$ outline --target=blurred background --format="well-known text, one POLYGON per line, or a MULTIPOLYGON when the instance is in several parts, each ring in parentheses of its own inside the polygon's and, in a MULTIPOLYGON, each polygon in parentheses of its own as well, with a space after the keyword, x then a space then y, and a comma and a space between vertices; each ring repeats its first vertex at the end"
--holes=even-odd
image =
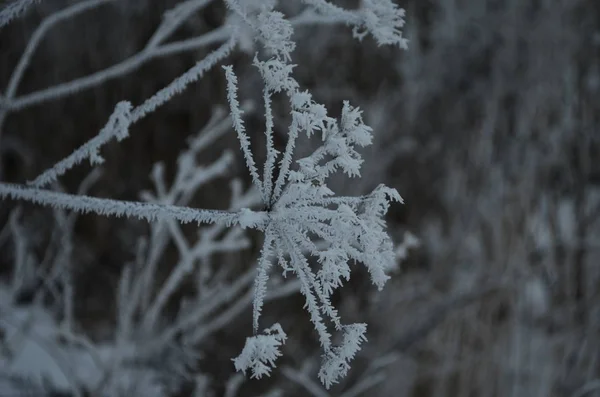
MULTIPOLYGON (((295 77, 336 117, 345 99, 364 110, 365 122, 374 128, 374 145, 365 149, 362 179, 349 180, 341 176, 330 185, 339 194, 361 195, 383 182, 399 191, 406 203, 393 205, 387 218, 390 235, 404 248, 399 268, 382 292, 376 292, 363 269, 357 267, 349 283, 334 297, 346 322, 367 322, 369 339, 353 363, 350 375, 330 391, 320 390, 316 375, 321 351, 299 293, 283 294, 265 307, 264 316, 283 325, 289 337, 278 367, 270 378, 246 381, 236 375, 232 361, 251 332, 251 304, 198 341, 199 355, 186 372, 206 382, 203 395, 467 397, 600 397, 600 3, 590 0, 410 0, 397 3, 406 9, 405 36, 410 40, 408 51, 378 46, 370 37, 358 42, 345 25, 296 26, 295 77)), ((67 214, 5 200, 0 207, 0 278, 14 287, 17 263, 38 269, 7 296, 14 308, 40 303, 52 313, 64 313, 62 299, 48 292, 53 266, 67 266, 72 284, 56 283, 57 295, 71 294, 74 329, 98 344, 115 338, 117 299, 125 267, 140 258, 141 236, 152 243, 157 230, 139 221, 83 215, 67 222, 67 214)), ((143 61, 133 69, 95 85, 0 114, 0 180, 24 184, 99 132, 119 100, 140 104, 222 43, 213 44, 143 61)), ((86 163, 67 173, 54 188, 73 193, 86 181, 89 195, 134 200, 157 187, 157 161, 167 184, 175 183, 180 155, 226 102, 224 72, 216 66, 196 83, 133 127, 130 139, 108 145, 101 151, 106 161, 98 174, 86 163)), ((93 74, 133 57, 143 49, 174 0, 118 0, 58 23, 41 40, 15 94, 17 98, 93 74)), ((194 154, 199 165, 208 165, 231 153, 224 173, 187 196, 190 207, 227 209, 235 193, 229 182, 236 180, 242 192, 251 185, 234 131, 226 130, 205 149, 194 154)), ((32 6, 23 17, 0 29, 0 90, 3 94, 35 30, 46 17, 77 2, 46 0, 32 6)), ((261 235, 247 235, 236 250, 213 251, 197 261, 195 273, 211 273, 203 279, 209 286, 222 269, 228 269, 217 284, 230 286, 252 266, 261 246, 261 235)), ((224 3, 216 0, 194 13, 169 37, 173 42, 220 29, 227 15, 224 3)), ((262 82, 252 64, 254 50, 237 49, 222 64, 233 64, 240 81, 239 99, 261 104, 262 82)), ((181 252, 173 238, 159 251, 154 281, 145 285, 153 295, 178 263, 181 252)), ((166 324, 202 293, 189 281, 168 298, 163 315, 166 324)), ((260 105, 247 112, 247 126, 260 159, 265 120, 260 105)), ((275 102, 276 146, 286 143, 287 104, 275 102)), ((192 396, 188 379, 171 388, 170 396, 192 396)), ((279 6, 287 15, 295 15, 302 9, 290 0, 279 6)), ((317 141, 301 141, 297 154, 306 153, 317 141)), ((192 241, 198 230, 184 226, 180 232, 192 241)), ((334 1, 348 8, 358 7, 358 1, 334 1)), ((224 313, 238 300, 222 304, 224 313)), ((206 319, 218 318, 219 310, 206 319)))

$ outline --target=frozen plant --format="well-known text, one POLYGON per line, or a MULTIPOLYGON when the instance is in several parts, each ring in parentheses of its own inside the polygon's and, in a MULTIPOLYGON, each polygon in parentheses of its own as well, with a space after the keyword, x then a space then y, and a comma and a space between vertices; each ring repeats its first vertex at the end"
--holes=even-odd
MULTIPOLYGON (((329 117, 325 106, 319 103, 292 77, 293 23, 275 8, 275 2, 225 0, 232 16, 228 18, 228 40, 187 72, 136 108, 126 101, 119 103, 100 134, 27 185, 0 183, 0 197, 24 200, 39 204, 86 213, 91 212, 107 216, 126 216, 162 223, 173 231, 178 223, 215 224, 228 227, 237 226, 260 230, 265 236, 254 279, 253 320, 254 336, 248 338, 242 354, 233 360, 237 370, 251 370, 253 377, 269 375, 286 337, 282 328, 276 323, 259 336, 259 322, 271 269, 276 263, 285 275, 290 272, 296 275, 311 319, 323 350, 320 380, 328 388, 347 373, 351 361, 366 338, 366 324, 343 324, 337 310, 331 302, 332 293, 350 278, 350 261, 364 263, 375 286, 381 289, 389 278, 387 272, 396 266, 395 246, 386 231, 385 215, 392 201, 403 202, 396 189, 380 185, 369 194, 357 197, 340 197, 327 187, 328 177, 340 170, 349 177, 360 177, 362 158, 357 149, 372 144, 372 129, 363 123, 361 111, 344 101, 340 120, 329 117), (254 63, 264 82, 263 96, 265 112, 266 159, 261 171, 255 161, 237 97, 237 76, 231 66, 224 66, 231 117, 254 186, 259 192, 263 207, 259 212, 243 207, 226 211, 188 208, 171 200, 132 202, 56 192, 44 188, 81 161, 88 160, 94 165, 103 162, 98 150, 112 138, 119 140, 127 138, 129 126, 155 110, 222 60, 241 42, 247 51, 251 45, 247 39, 249 33, 264 51, 255 53, 254 63), (276 94, 286 97, 292 110, 285 149, 280 153, 275 147, 273 138, 274 120, 271 108, 272 97, 276 94), (294 161, 294 148, 302 132, 310 138, 314 134, 320 135, 321 145, 308 156, 294 161), (341 344, 335 347, 332 340, 332 331, 342 333, 341 344)), ((298 19, 302 21, 339 21, 351 26, 357 39, 370 33, 379 45, 390 44, 405 48, 407 44, 401 33, 405 12, 390 0, 365 0, 357 10, 346 10, 324 0, 302 0, 307 9, 298 19)), ((165 21, 148 45, 150 53, 172 32, 189 9, 196 9, 207 1, 186 1, 166 16, 165 21)), ((167 283, 144 315, 146 328, 151 329, 165 301, 189 269, 189 264, 183 263, 172 276, 173 288, 167 283)), ((16 109, 25 102, 14 99, 13 89, 6 98, 9 110, 16 109)), ((63 95, 60 89, 47 95, 63 95)))
MULTIPOLYGON (((221 224, 204 225, 190 241, 177 222, 167 219, 151 224, 150 236, 139 236, 134 261, 124 266, 116 295, 115 325, 110 335, 94 342, 80 329, 81 324, 73 313, 75 300, 70 251, 73 245, 73 228, 78 214, 55 209, 54 215, 56 226, 52 232, 52 243, 40 263, 32 251, 36 246, 22 220, 22 211, 18 208, 11 213, 10 221, 0 233, 0 248, 11 239, 14 246, 13 275, 10 285, 0 284, 0 382, 8 390, 15 388, 41 396, 70 391, 75 396, 89 394, 103 396, 145 396, 168 397, 184 383, 189 383, 198 359, 214 334, 225 329, 252 305, 252 283, 256 272, 255 265, 241 273, 233 266, 228 266, 216 256, 238 252, 251 244, 240 227, 227 228, 221 224), (168 314, 167 303, 189 279, 194 280, 197 293, 182 300, 175 316, 165 321, 168 314), (167 278, 157 286, 159 266, 170 242, 177 248, 178 258, 167 278), (32 303, 15 304, 22 292, 29 290, 39 279, 44 285, 36 288, 32 303), (44 392, 33 391, 45 387, 44 392)), ((207 125, 196 135, 189 138, 188 149, 180 153, 173 183, 166 182, 163 164, 157 162, 151 176, 155 188, 141 193, 143 201, 166 204, 187 205, 194 194, 216 179, 225 177, 234 160, 229 150, 211 164, 198 164, 199 154, 230 131, 230 120, 224 109, 217 107, 207 125)), ((243 191, 241 181, 234 179, 231 183, 231 210, 259 205, 261 199, 254 188, 243 191)), ((292 280, 269 287, 269 300, 279 299, 298 292, 298 283, 292 280)), ((98 178, 101 168, 95 168, 78 189, 83 195, 98 178)), ((210 383, 202 385, 204 391, 201 395, 207 395, 214 385, 210 383)))
MULTIPOLYGON (((267 154, 261 178, 250 149, 250 140, 246 133, 237 97, 237 79, 231 66, 225 67, 230 107, 234 126, 255 186, 260 189, 267 216, 247 213, 243 216, 244 224, 254 226, 264 231, 265 239, 258 263, 258 274, 255 281, 253 328, 257 334, 268 275, 272 264, 275 260, 285 273, 292 272, 298 277, 310 316, 324 351, 319 379, 328 387, 345 375, 360 343, 365 340, 366 324, 343 325, 335 307, 330 302, 332 292, 350 278, 349 260, 365 264, 375 285, 381 289, 389 277, 385 272, 394 267, 396 261, 393 243, 385 231, 383 218, 391 201, 402 201, 397 191, 381 185, 369 195, 362 197, 337 197, 326 185, 327 178, 339 169, 350 177, 360 176, 361 156, 354 148, 368 146, 372 142, 371 128, 364 124, 359 110, 344 102, 340 121, 328 117, 326 108, 314 100, 309 92, 301 91, 298 83, 291 75, 294 66, 289 63, 294 44, 291 40, 292 26, 279 12, 263 9, 255 19, 270 22, 258 25, 257 37, 268 51, 270 58, 262 61, 257 54, 254 60, 264 82, 264 100, 266 123, 267 154), (288 128, 288 142, 283 153, 278 153, 273 144, 273 116, 271 110, 271 96, 278 93, 286 94, 291 108, 291 122, 288 128), (297 167, 292 170, 293 147, 302 131, 310 137, 314 133, 320 133, 323 144, 309 156, 296 161, 297 167), (341 346, 333 346, 330 333, 326 324, 327 319, 333 323, 337 331, 344 332, 341 346), (314 273, 309 257, 316 258, 321 268, 314 273), (275 164, 279 161, 278 177, 274 180, 275 164), (325 243, 318 247, 315 240, 325 243)), ((274 360, 272 348, 262 350, 266 357, 243 361, 244 353, 236 359, 236 368, 256 370, 255 362, 261 362, 261 374, 269 374, 262 366, 274 360)), ((247 339, 247 347, 277 337, 269 333, 247 339)), ((275 348, 280 341, 271 340, 268 345, 275 348)), ((241 14, 243 20, 249 19, 248 15, 241 14)), ((237 4, 229 2, 235 10, 237 4)))
POLYGON ((252 377, 259 379, 264 375, 269 375, 275 361, 281 354, 279 348, 285 341, 287 337, 281 326, 278 323, 265 330, 263 335, 259 335, 249 338, 242 352, 238 357, 234 359, 234 363, 237 370, 241 370, 245 373, 246 369, 250 368, 252 373, 252 377))

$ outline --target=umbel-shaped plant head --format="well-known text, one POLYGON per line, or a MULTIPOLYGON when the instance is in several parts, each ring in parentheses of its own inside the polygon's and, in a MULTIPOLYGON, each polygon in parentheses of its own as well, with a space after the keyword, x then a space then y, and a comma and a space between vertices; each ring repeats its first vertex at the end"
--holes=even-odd
MULTIPOLYGON (((329 117, 324 106, 314 101, 310 93, 300 90, 298 82, 293 78, 290 52, 293 48, 291 24, 278 12, 263 7, 254 20, 240 8, 238 3, 230 2, 248 24, 258 24, 257 37, 268 51, 270 58, 262 61, 257 53, 254 62, 262 77, 266 125, 266 159, 261 176, 252 154, 237 97, 237 78, 231 66, 224 67, 227 80, 228 97, 235 130, 254 184, 260 191, 266 211, 259 215, 248 211, 242 226, 254 226, 264 231, 265 238, 258 262, 253 310, 253 327, 255 336, 248 338, 244 352, 234 360, 236 368, 243 371, 250 370, 255 378, 269 373, 265 365, 273 365, 276 357, 274 350, 283 344, 282 332, 273 332, 271 327, 258 336, 259 322, 271 269, 275 262, 286 275, 289 271, 298 277, 307 308, 324 352, 319 378, 328 388, 348 372, 349 363, 365 339, 366 324, 343 325, 337 311, 330 299, 333 292, 350 278, 350 261, 361 263, 368 269, 373 283, 381 290, 389 277, 386 272, 396 265, 394 246, 385 229, 384 217, 391 201, 403 201, 396 190, 380 185, 369 195, 358 197, 340 197, 327 187, 328 179, 338 170, 350 177, 360 177, 361 156, 356 149, 372 143, 372 129, 363 123, 361 111, 344 101, 340 120, 329 117), (271 95, 282 92, 288 99, 291 110, 291 120, 288 130, 288 140, 283 154, 276 150, 273 143, 273 117, 271 107, 271 95), (311 136, 319 133, 323 143, 309 156, 293 161, 294 146, 301 133, 311 136), (341 346, 332 346, 332 336, 325 322, 329 322, 343 335, 341 346), (256 21, 270 21, 266 25, 256 21), (273 181, 276 167, 277 179, 273 181)), ((379 8, 367 14, 365 29, 369 30, 379 8)), ((399 18, 386 19, 392 24, 398 22, 399 18)), ((326 6, 328 2, 307 2, 326 6)), ((381 38, 386 30, 380 27, 379 33, 381 38)), ((281 329, 277 323, 274 329, 281 329)))

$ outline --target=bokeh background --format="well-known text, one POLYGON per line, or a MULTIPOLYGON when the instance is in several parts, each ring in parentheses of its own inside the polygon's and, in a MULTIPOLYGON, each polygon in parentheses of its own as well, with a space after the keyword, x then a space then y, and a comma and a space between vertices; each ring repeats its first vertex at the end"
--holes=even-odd
MULTIPOLYGON (((364 110, 365 122, 374 128, 374 145, 363 151, 365 160, 361 180, 336 179, 331 186, 341 194, 360 195, 383 183, 398 189, 406 204, 393 206, 388 217, 390 235, 399 243, 412 234, 417 240, 382 293, 371 286, 366 273, 359 268, 335 298, 345 321, 368 322, 368 342, 357 357, 349 377, 324 395, 338 396, 351 389, 383 358, 376 385, 355 395, 415 397, 600 397, 600 3, 590 0, 419 0, 398 2, 406 11, 405 35, 410 41, 408 51, 378 46, 370 37, 359 43, 343 25, 296 27, 295 77, 337 116, 345 99, 364 110)), ((92 137, 103 127, 117 102, 126 99, 137 105, 206 55, 210 47, 152 60, 100 85, 6 114, 0 130, 1 181, 24 183, 92 137)), ((70 19, 48 32, 37 50, 17 92, 19 96, 94 73, 138 53, 161 21, 162 14, 177 2, 170 0, 120 0, 70 19)), ((137 201, 142 191, 152 189, 151 170, 156 161, 164 163, 166 180, 171 180, 187 138, 204 127, 217 105, 226 105, 224 73, 219 66, 132 129, 130 139, 103 148, 104 165, 88 194, 137 201)), ((115 313, 115 294, 124 265, 135 259, 137 238, 150 233, 148 225, 137 221, 82 215, 74 223, 69 263, 74 281, 74 314, 80 330, 96 342, 111 337, 115 313)), ((265 315, 281 321, 290 336, 278 369, 270 379, 244 381, 236 395, 254 396, 277 389, 285 396, 320 395, 300 385, 299 374, 315 381, 320 348, 297 293, 266 306, 265 315)), ((57 227, 52 211, 5 200, 0 206, 0 225, 7 231, 0 240, 0 277, 10 281, 17 252, 9 219, 17 219, 34 263, 42 263, 57 227)), ((251 308, 202 343, 196 369, 208 377, 213 396, 225 395, 235 371, 230 359, 238 354, 251 329, 251 308)), ((0 89, 2 93, 33 32, 44 18, 74 2, 47 0, 35 5, 21 18, 0 29, 0 89)), ((195 194, 189 204, 201 208, 227 208, 230 178, 239 177, 247 187, 250 183, 234 132, 230 131, 200 154, 197 162, 209 164, 229 149, 236 156, 227 178, 216 179, 195 194)), ((197 13, 174 33, 173 40, 199 35, 222 26, 226 13, 223 2, 216 0, 197 13)), ((251 65, 254 53, 237 50, 224 62, 235 66, 240 82, 240 98, 261 102, 261 81, 251 65)), ((248 249, 218 256, 218 265, 244 271, 258 255, 261 237, 252 235, 248 249)), ((92 169, 86 163, 61 177, 60 189, 74 193, 92 169)), ((256 148, 262 145, 264 118, 259 109, 248 114, 247 125, 256 148)), ((286 144, 286 104, 275 103, 277 146, 286 144)), ((171 242, 160 262, 158 273, 164 280, 177 260, 177 250, 171 242)), ((28 305, 43 282, 20 290, 15 305, 28 305)), ((175 312, 179 300, 195 291, 188 285, 169 304, 175 312)), ((291 15, 300 9, 289 0, 280 7, 291 15)), ((314 146, 315 140, 301 143, 299 155, 314 146)), ((356 1, 335 1, 348 8, 357 7, 356 1)), ((190 396, 184 387, 172 395, 190 396)), ((183 229, 189 237, 196 231, 183 229)))

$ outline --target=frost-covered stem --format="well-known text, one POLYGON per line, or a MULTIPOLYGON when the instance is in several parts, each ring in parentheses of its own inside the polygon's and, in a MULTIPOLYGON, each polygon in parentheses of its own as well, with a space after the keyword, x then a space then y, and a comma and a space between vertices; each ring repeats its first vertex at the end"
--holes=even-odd
POLYGON ((271 266, 271 254, 273 250, 274 241, 276 237, 275 233, 272 227, 267 227, 265 234, 265 239, 259 260, 257 266, 257 274, 255 278, 253 310, 253 328, 254 334, 257 334, 259 329, 259 319, 267 289, 268 273, 271 266))
POLYGON ((299 128, 296 122, 292 120, 292 124, 290 127, 288 135, 288 140, 286 146, 280 165, 280 170, 271 199, 270 204, 273 205, 281 197, 286 181, 293 158, 293 152, 295 147, 296 139, 298 138, 299 128))
POLYGON ((343 23, 344 24, 348 22, 344 16, 336 15, 324 15, 317 13, 310 9, 307 9, 302 12, 290 20, 294 26, 301 26, 317 24, 324 25, 331 25, 343 23))
POLYGON ((39 2, 41 0, 15 0, 10 3, 2 8, 0 12, 0 28, 1 28, 10 23, 12 20, 17 18, 21 15, 26 12, 28 8, 34 4, 39 2))
POLYGON ((271 96, 266 86, 263 91, 264 104, 265 108, 265 115, 266 121, 265 125, 266 145, 267 153, 263 173, 263 180, 266 200, 268 204, 271 202, 273 193, 273 171, 277 156, 277 152, 274 146, 273 137, 274 122, 271 105, 271 96))
MULTIPOLYGON (((295 258, 296 263, 298 264, 297 269, 302 271, 307 281, 314 291, 318 299, 321 303, 320 310, 324 315, 328 316, 333 323, 336 329, 340 330, 342 327, 337 311, 333 307, 328 296, 324 293, 322 285, 311 270, 306 259, 303 254, 300 248, 304 248, 308 251, 314 254, 316 250, 313 243, 305 242, 305 247, 299 247, 295 245, 291 245, 294 251, 289 255, 295 258)), ((292 239, 286 236, 286 240, 293 244, 292 239)))
POLYGON ((129 109, 130 103, 122 102, 117 105, 107 124, 99 134, 82 145, 71 154, 37 177, 32 183, 35 187, 42 187, 55 180, 77 164, 88 158, 94 163, 101 163, 101 158, 97 153, 101 147, 114 138, 122 141, 128 134, 128 129, 130 125, 140 120, 168 101, 175 95, 181 92, 190 84, 198 80, 217 63, 229 54, 235 44, 232 39, 200 61, 193 67, 177 78, 166 87, 160 90, 142 104, 133 109, 129 109))
MULTIPOLYGON (((203 210, 177 206, 135 202, 98 198, 88 196, 68 194, 7 183, 0 183, 0 197, 18 200, 24 200, 41 205, 70 210, 82 213, 88 213, 92 212, 106 216, 124 216, 133 217, 150 222, 164 218, 177 220, 182 223, 221 223, 229 226, 238 223, 240 216, 245 215, 245 213, 216 210, 203 210)), ((268 219, 268 214, 264 212, 259 212, 255 214, 256 223, 248 225, 258 229, 264 228, 268 219)))
POLYGON ((207 71, 211 69, 219 62, 229 55, 235 46, 236 42, 234 38, 231 38, 217 49, 209 54, 190 69, 182 75, 178 77, 166 87, 160 90, 150 98, 145 101, 144 103, 132 110, 131 122, 134 123, 138 121, 170 100, 175 95, 182 92, 188 85, 195 82, 201 78, 207 71))
POLYGON ((212 0, 188 0, 176 5, 173 9, 171 9, 164 14, 162 22, 156 30, 146 45, 145 50, 154 48, 157 46, 185 22, 190 15, 209 4, 212 0))
POLYGON ((234 12, 246 23, 254 30, 256 30, 255 24, 253 22, 248 16, 246 12, 241 5, 240 6, 239 0, 224 0, 226 5, 230 10, 234 12))
POLYGON ((93 164, 98 164, 102 162, 102 158, 99 156, 98 152, 101 147, 113 139, 122 140, 128 135, 128 129, 131 122, 131 104, 127 102, 119 102, 116 106, 107 123, 97 135, 85 143, 68 156, 38 176, 29 184, 37 188, 42 188, 55 181, 62 175, 77 164, 87 159, 93 164))
MULTIPOLYGON (((292 241, 287 236, 284 230, 279 229, 278 232, 282 239, 277 242, 286 245, 286 251, 291 255, 291 265, 299 280, 301 287, 300 291, 304 295, 306 303, 306 307, 310 314, 310 318, 319 336, 320 343, 326 353, 331 350, 331 336, 328 332, 320 312, 321 312, 319 305, 310 288, 315 285, 311 283, 308 274, 311 270, 304 265, 305 259, 298 252, 292 241)), ((279 256, 284 251, 280 249, 279 256)))
POLYGON ((353 12, 340 7, 328 2, 325 0, 301 0, 306 4, 310 6, 322 14, 342 19, 347 23, 351 23, 355 24, 361 22, 357 15, 353 12))
POLYGON ((246 133, 242 116, 243 112, 240 107, 237 97, 237 78, 233 71, 232 66, 223 66, 227 82, 227 96, 230 107, 230 111, 234 130, 236 131, 247 166, 252 177, 254 186, 258 188, 265 200, 264 191, 251 150, 249 137, 246 133))

